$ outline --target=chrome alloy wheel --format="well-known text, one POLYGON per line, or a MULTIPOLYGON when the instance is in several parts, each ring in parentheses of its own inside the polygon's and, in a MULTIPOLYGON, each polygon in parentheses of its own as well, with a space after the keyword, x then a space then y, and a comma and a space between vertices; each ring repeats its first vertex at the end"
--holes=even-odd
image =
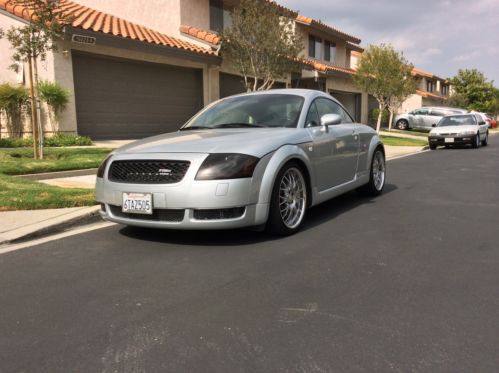
POLYGON ((374 153, 374 158, 372 168, 372 174, 374 185, 374 186, 378 191, 382 190, 384 185, 385 179, 385 162, 384 157, 381 151, 376 151, 375 155, 374 153))
POLYGON ((293 229, 300 225, 305 213, 306 205, 306 184, 303 175, 299 169, 292 167, 285 172, 281 179, 279 187, 279 208, 282 221, 287 228, 293 229))

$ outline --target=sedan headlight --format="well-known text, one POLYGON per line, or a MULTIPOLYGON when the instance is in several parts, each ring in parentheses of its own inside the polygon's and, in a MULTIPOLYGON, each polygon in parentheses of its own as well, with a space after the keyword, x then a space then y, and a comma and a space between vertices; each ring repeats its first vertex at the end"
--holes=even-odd
POLYGON ((458 133, 460 134, 458 135, 473 135, 477 132, 473 131, 462 131, 458 133))
POLYGON ((214 180, 229 179, 248 178, 252 177, 255 168, 259 160, 259 158, 244 154, 210 154, 204 161, 197 173, 196 180, 214 180))
POLYGON ((104 176, 105 170, 109 161, 112 156, 112 154, 111 154, 107 156, 103 162, 102 162, 97 171, 97 177, 99 178, 103 178, 104 176))

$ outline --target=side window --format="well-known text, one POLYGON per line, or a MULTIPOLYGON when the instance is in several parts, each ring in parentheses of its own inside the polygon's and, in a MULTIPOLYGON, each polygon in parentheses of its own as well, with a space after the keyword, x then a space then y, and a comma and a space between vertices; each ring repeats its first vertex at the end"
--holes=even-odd
POLYGON ((445 115, 444 111, 437 109, 432 109, 431 114, 433 116, 445 116, 445 115))
POLYGON ((319 114, 319 118, 326 114, 339 114, 342 118, 342 123, 352 123, 352 120, 348 113, 339 105, 334 101, 323 98, 320 98, 315 101, 317 104, 317 110, 319 114))
POLYGON ((316 105, 315 100, 311 105, 307 115, 305 128, 311 127, 315 127, 320 125, 320 119, 318 114, 316 105))
POLYGON ((414 113, 416 115, 428 115, 429 111, 428 109, 417 109, 419 110, 415 110, 414 113))

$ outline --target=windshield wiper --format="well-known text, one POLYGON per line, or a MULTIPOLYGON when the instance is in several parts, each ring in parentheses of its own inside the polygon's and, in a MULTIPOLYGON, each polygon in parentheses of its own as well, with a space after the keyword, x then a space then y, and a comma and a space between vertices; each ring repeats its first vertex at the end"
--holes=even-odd
POLYGON ((220 124, 216 125, 213 127, 211 128, 238 128, 257 127, 265 127, 265 126, 257 124, 239 123, 223 123, 225 124, 220 124))
POLYGON ((196 130, 201 130, 210 129, 209 127, 201 126, 188 126, 190 127, 185 127, 180 129, 179 131, 183 131, 196 130))

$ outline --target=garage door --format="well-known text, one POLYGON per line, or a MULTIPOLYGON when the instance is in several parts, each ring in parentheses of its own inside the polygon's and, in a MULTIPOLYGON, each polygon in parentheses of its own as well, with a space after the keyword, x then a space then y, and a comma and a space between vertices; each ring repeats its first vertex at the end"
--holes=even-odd
POLYGON ((176 130, 203 106, 202 70, 172 66, 98 57, 91 55, 73 54, 73 68, 78 130, 79 134, 89 136, 94 139, 136 139, 176 130))

